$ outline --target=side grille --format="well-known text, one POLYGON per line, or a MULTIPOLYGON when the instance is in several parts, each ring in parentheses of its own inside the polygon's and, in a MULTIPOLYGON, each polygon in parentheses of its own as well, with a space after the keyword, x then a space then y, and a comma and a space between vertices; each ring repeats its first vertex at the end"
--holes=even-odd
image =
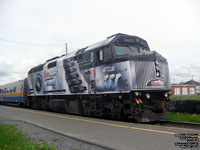
POLYGON ((65 77, 69 87, 71 93, 76 93, 83 92, 87 90, 87 88, 82 84, 83 82, 80 77, 78 71, 77 67, 74 60, 71 58, 67 58, 69 59, 65 59, 63 62, 63 64, 65 71, 65 77))

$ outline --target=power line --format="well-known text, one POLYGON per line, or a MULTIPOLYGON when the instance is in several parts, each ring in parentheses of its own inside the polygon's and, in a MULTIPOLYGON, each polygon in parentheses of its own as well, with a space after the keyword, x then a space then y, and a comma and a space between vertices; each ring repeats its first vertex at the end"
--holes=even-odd
POLYGON ((55 44, 45 45, 39 44, 29 43, 14 41, 4 39, 0 39, 0 41, 2 41, 12 43, 21 44, 25 45, 38 46, 60 46, 65 44, 55 44))

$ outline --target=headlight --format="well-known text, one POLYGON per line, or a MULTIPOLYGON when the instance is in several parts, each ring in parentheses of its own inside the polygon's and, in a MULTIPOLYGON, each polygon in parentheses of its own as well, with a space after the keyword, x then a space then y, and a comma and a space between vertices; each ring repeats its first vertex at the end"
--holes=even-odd
POLYGON ((158 72, 160 71, 156 72, 156 77, 160 77, 160 72, 158 72))
POLYGON ((150 94, 148 92, 146 95, 147 100, 148 99, 150 99, 150 94))
POLYGON ((159 67, 157 65, 156 68, 157 72, 159 69, 159 67))
POLYGON ((168 93, 166 93, 163 95, 167 98, 168 97, 168 93))
POLYGON ((139 92, 135 92, 135 95, 138 96, 139 94, 139 92))
POLYGON ((155 65, 158 66, 159 65, 158 61, 155 61, 155 65))

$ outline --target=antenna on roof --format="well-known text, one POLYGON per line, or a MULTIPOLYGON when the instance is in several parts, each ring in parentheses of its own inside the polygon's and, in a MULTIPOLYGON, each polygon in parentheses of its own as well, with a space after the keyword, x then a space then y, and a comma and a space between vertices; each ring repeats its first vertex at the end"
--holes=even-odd
POLYGON ((65 43, 66 51, 66 55, 68 51, 67 44, 67 43, 65 43))

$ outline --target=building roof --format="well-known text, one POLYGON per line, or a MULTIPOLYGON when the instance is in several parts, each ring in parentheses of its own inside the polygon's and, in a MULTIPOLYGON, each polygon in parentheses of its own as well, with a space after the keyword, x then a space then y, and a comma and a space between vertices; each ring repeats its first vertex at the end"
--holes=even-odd
POLYGON ((192 79, 193 80, 191 80, 188 81, 182 84, 186 85, 193 85, 200 86, 200 83, 192 79))

